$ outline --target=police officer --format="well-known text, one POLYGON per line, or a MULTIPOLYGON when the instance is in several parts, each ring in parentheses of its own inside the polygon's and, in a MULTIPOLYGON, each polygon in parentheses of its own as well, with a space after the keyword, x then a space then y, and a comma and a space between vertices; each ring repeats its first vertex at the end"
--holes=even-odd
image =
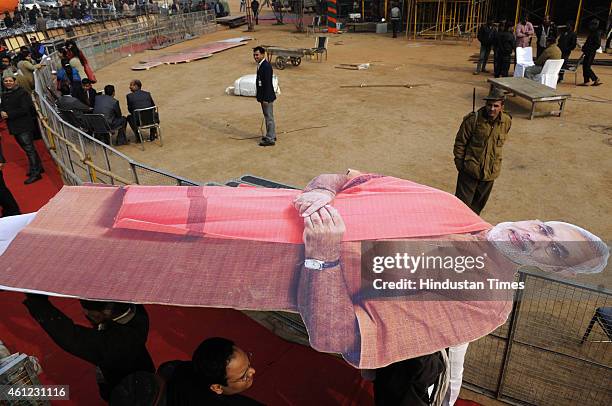
POLYGON ((487 103, 482 108, 465 116, 456 137, 453 151, 455 164, 458 171, 458 177, 455 195, 473 210, 476 214, 480 214, 488 199, 492 189, 494 181, 500 174, 502 159, 502 148, 508 136, 511 126, 512 117, 503 111, 505 96, 501 89, 494 88, 484 99, 487 103))

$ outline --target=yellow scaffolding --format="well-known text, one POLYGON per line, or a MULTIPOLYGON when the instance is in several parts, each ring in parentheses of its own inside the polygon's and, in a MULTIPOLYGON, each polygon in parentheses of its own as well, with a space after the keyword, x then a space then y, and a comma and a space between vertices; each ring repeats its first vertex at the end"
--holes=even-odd
POLYGON ((494 0, 406 0, 407 17, 406 36, 419 37, 426 37, 436 39, 443 39, 447 37, 474 37, 479 26, 485 22, 494 0))
MULTIPOLYGON (((522 5, 529 2, 518 0, 404 0, 404 10, 406 10, 406 37, 418 38, 417 37, 437 39, 464 37, 469 40, 475 37, 480 26, 485 23, 496 7, 504 3, 516 3, 514 23, 516 27, 523 11, 522 5)), ((574 30, 578 31, 581 17, 584 11, 583 0, 579 0, 574 30)), ((541 0, 541 5, 545 7, 545 14, 549 15, 557 2, 549 0, 541 0)), ((610 12, 612 15, 612 3, 610 12)))

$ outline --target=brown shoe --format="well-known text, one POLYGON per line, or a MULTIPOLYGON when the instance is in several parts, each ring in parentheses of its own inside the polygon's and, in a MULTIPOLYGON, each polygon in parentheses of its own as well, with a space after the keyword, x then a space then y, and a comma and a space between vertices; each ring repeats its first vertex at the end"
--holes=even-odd
POLYGON ((592 86, 599 86, 603 84, 603 81, 602 83, 599 79, 595 81, 592 86))

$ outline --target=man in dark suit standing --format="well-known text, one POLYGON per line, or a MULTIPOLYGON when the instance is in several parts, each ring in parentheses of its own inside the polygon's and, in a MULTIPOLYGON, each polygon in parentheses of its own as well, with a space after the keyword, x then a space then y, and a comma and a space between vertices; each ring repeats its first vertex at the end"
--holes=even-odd
POLYGON ((93 108, 95 104, 95 100, 97 93, 93 87, 91 82, 88 78, 84 78, 81 82, 82 87, 73 87, 73 96, 80 100, 83 103, 87 105, 92 108, 93 108))
POLYGON ((258 65, 256 79, 256 95, 257 101, 261 104, 266 124, 266 134, 258 145, 263 146, 271 146, 275 145, 276 139, 275 126, 273 112, 273 103, 276 98, 275 92, 273 86, 273 70, 271 65, 265 57, 265 51, 263 47, 258 46, 253 49, 253 56, 258 65))
MULTIPOLYGON (((133 132, 136 135, 138 130, 136 126, 135 119, 133 115, 134 110, 149 108, 155 106, 155 104, 150 93, 142 90, 142 84, 140 80, 132 80, 129 85, 131 93, 127 94, 127 104, 130 115, 128 115, 127 120, 133 132)), ((154 141, 157 137, 157 129, 153 127, 150 130, 150 141, 154 141)), ((156 115, 156 122, 159 123, 159 119, 156 115)), ((140 142, 139 138, 136 137, 136 142, 140 142)))
POLYGON ((117 142, 118 145, 123 145, 127 144, 127 141, 125 132, 127 124, 126 120, 122 115, 121 109, 118 100, 114 99, 115 89, 113 85, 107 85, 104 89, 104 94, 96 97, 94 109, 94 114, 103 114, 111 129, 118 129, 117 142))

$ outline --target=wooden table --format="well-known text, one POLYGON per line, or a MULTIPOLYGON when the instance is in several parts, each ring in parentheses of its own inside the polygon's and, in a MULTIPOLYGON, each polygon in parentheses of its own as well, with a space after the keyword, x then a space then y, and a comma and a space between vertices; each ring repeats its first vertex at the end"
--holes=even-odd
POLYGON ((492 87, 500 88, 506 91, 529 100, 532 104, 530 119, 539 116, 545 116, 552 115, 561 116, 567 99, 572 95, 568 93, 559 93, 554 89, 529 79, 524 78, 507 77, 503 78, 490 78, 488 81, 492 87), (559 110, 554 110, 549 112, 539 113, 535 111, 537 104, 544 102, 557 102, 559 105, 559 110))

